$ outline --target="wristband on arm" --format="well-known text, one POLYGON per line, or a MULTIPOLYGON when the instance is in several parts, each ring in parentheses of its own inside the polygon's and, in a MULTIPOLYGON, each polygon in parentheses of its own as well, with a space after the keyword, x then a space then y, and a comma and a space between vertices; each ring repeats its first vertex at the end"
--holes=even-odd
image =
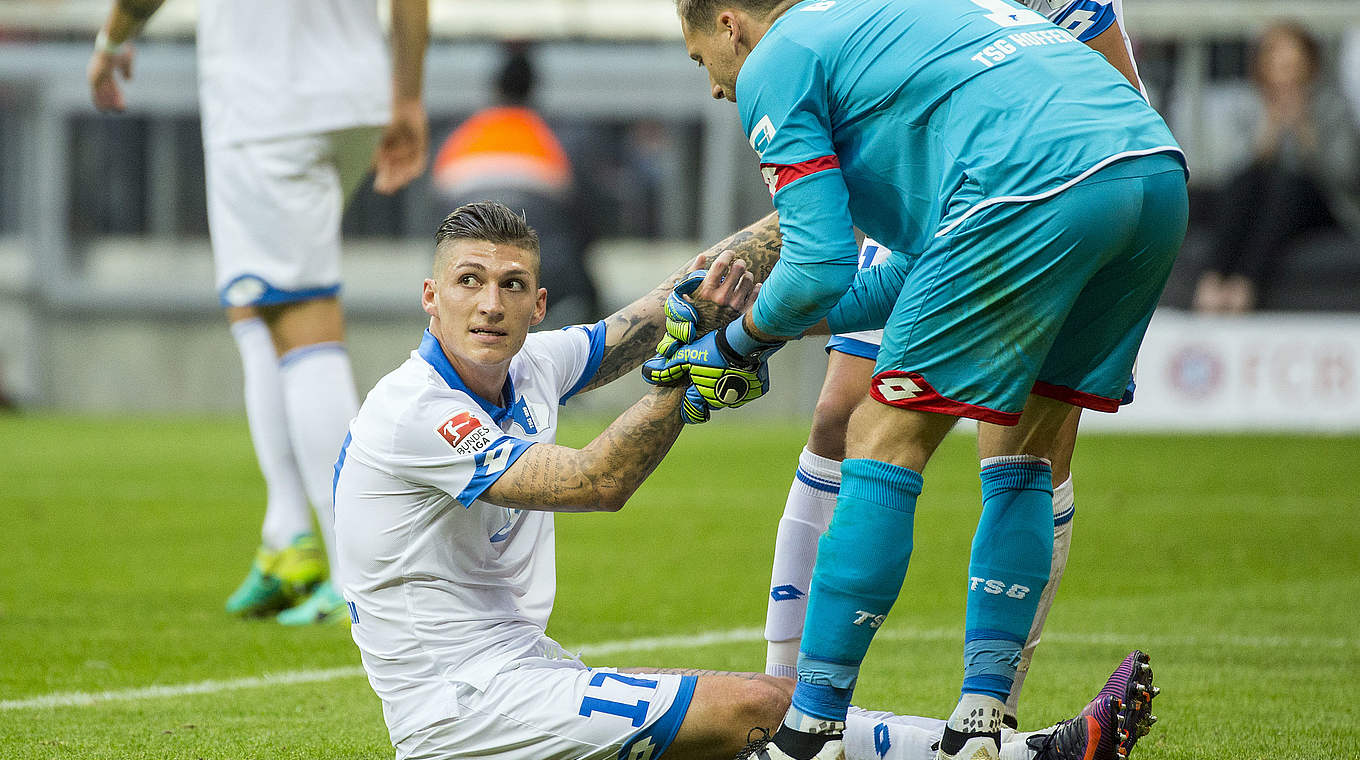
POLYGON ((105 28, 101 28, 98 32, 94 44, 94 48, 96 52, 117 56, 126 50, 126 41, 115 43, 111 41, 105 28))
POLYGON ((750 360, 760 360, 765 358, 771 353, 784 345, 785 341, 768 342, 760 340, 750 335, 744 326, 744 318, 739 318, 728 324, 726 328, 720 331, 717 340, 720 350, 724 348, 730 351, 730 356, 750 360))

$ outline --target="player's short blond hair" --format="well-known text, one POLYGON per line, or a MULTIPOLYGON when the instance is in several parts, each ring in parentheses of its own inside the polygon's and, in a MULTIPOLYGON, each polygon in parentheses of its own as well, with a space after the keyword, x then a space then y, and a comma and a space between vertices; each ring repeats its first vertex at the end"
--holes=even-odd
POLYGON ((723 9, 732 8, 743 10, 762 18, 778 6, 785 4, 788 0, 677 0, 677 13, 684 24, 688 27, 700 29, 723 9))

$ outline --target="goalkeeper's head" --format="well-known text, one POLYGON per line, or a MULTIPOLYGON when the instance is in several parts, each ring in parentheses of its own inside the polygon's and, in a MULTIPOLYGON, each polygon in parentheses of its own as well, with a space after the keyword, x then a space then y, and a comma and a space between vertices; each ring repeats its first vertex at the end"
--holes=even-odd
POLYGON ((498 397, 510 360, 522 347, 530 327, 541 322, 546 314, 546 290, 540 287, 539 238, 523 217, 500 203, 478 202, 459 207, 443 221, 437 233, 432 276, 424 281, 421 306, 430 317, 430 331, 439 340, 444 352, 469 387, 490 400, 498 397))

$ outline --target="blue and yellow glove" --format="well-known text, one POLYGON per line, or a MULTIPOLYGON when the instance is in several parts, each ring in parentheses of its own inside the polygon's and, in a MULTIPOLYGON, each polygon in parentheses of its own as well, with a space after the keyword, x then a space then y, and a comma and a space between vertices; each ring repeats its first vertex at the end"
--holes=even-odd
POLYGON ((697 424, 708 421, 713 404, 709 403, 702 388, 707 388, 712 395, 720 394, 734 402, 724 405, 737 406, 762 394, 769 386, 763 363, 758 368, 764 376, 746 375, 729 367, 715 368, 708 356, 717 356, 717 348, 711 345, 722 331, 714 331, 704 336, 692 345, 682 343, 677 340, 667 346, 667 353, 658 355, 644 363, 642 370, 644 380, 652 385, 675 386, 690 383, 682 401, 681 413, 686 423, 697 424), (761 390, 754 393, 750 391, 752 383, 761 390), (736 398, 735 394, 741 394, 743 398, 736 398))
POLYGON ((669 367, 682 362, 692 385, 687 393, 687 400, 692 400, 695 394, 710 408, 733 408, 741 406, 765 394, 770 386, 766 361, 777 346, 768 346, 749 355, 742 355, 733 348, 727 337, 732 328, 716 330, 677 350, 671 358, 669 367))
POLYGON ((763 395, 770 389, 766 360, 784 343, 767 343, 759 341, 747 334, 739 318, 724 329, 716 330, 695 340, 698 324, 698 314, 693 304, 685 298, 698 288, 707 271, 700 270, 689 274, 674 286, 665 304, 667 335, 658 343, 656 356, 644 363, 642 373, 645 381, 653 385, 674 386, 689 382, 682 405, 682 415, 687 423, 696 424, 708 421, 713 408, 738 407, 763 395))
POLYGON ((657 355, 669 358, 679 344, 690 343, 697 335, 699 316, 697 309, 686 297, 692 295, 698 288, 704 279, 708 270, 702 269, 687 274, 672 289, 663 307, 663 312, 665 316, 666 334, 658 344, 656 351, 657 355))
MULTIPOLYGON (((708 270, 698 270, 688 274, 675 285, 668 297, 663 309, 666 321, 666 334, 658 344, 656 356, 644 363, 642 370, 644 380, 650 384, 662 386, 678 386, 690 382, 686 363, 671 361, 675 354, 697 335, 699 317, 697 309, 686 297, 692 295, 700 285, 708 270)), ((699 424, 707 421, 710 416, 708 407, 696 389, 692 387, 687 389, 682 405, 682 417, 687 424, 699 424)))
POLYGON ((691 344, 674 344, 667 347, 668 355, 658 355, 644 364, 643 373, 648 382, 659 385, 675 385, 688 379, 691 385, 687 388, 681 412, 688 423, 698 423, 707 421, 713 408, 738 407, 765 394, 770 386, 766 361, 783 343, 761 343, 748 336, 739 320, 725 328, 708 333, 691 344), (751 352, 743 355, 734 348, 728 336, 734 334, 751 352))
POLYGON ((685 298, 695 292, 707 274, 707 270, 697 270, 686 275, 673 287, 663 307, 666 325, 666 333, 656 347, 656 355, 642 365, 642 376, 648 384, 662 386, 677 386, 689 381, 683 364, 672 364, 668 362, 682 346, 691 340, 697 332, 699 317, 697 309, 685 298))

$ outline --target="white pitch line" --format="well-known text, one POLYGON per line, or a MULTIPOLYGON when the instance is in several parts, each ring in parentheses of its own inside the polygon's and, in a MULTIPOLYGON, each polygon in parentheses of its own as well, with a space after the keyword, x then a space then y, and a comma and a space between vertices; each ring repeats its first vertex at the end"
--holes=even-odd
POLYGON ((364 671, 361 667, 350 666, 330 669, 295 671, 229 680, 210 680, 178 685, 158 685, 131 689, 96 692, 66 692, 24 699, 0 701, 0 710, 12 710, 96 705, 106 703, 213 693, 275 685, 321 682, 347 677, 362 675, 364 671))
MULTIPOLYGON (((97 692, 66 692, 22 699, 0 701, 0 711, 87 706, 111 703, 215 693, 270 686, 323 682, 365 675, 361 667, 350 666, 325 669, 292 671, 228 680, 211 680, 175 685, 163 685, 97 692)), ((1164 647, 1228 646, 1246 648, 1360 648, 1360 639, 1274 636, 1218 636, 1212 637, 1140 636, 1125 634, 1074 634, 1048 633, 1044 640, 1060 643, 1164 647)), ((689 634, 604 641, 579 647, 580 656, 605 657, 622 653, 704 647, 722 644, 757 642, 763 640, 763 629, 754 627, 689 634)), ((896 641, 941 641, 961 638, 961 630, 954 628, 882 631, 875 638, 896 641)))

